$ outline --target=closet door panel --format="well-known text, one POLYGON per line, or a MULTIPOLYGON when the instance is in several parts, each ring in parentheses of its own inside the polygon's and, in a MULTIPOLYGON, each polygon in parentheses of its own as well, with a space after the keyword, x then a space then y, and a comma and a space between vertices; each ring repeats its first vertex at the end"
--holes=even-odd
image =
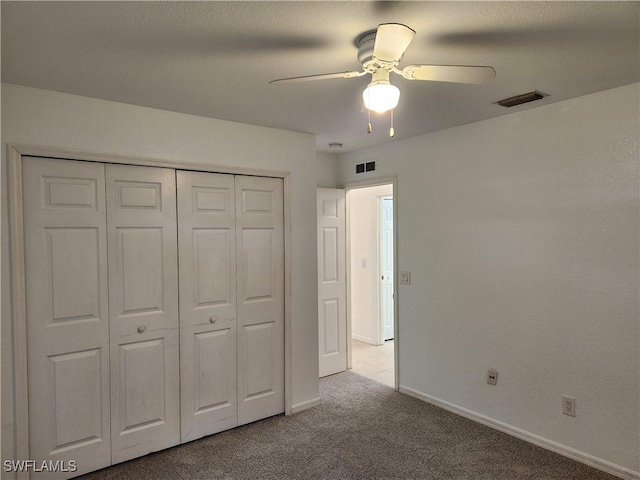
POLYGON ((32 472, 32 478, 62 478, 85 473, 111 464, 110 441, 109 328, 108 316, 107 253, 104 165, 95 163, 33 158, 25 158, 23 162, 24 220, 27 316, 30 458, 39 461, 64 461, 66 467, 72 459, 77 462, 77 472, 32 472))
MULTIPOLYGON (((163 250, 163 227, 146 227, 144 228, 118 228, 117 234, 119 269, 120 275, 118 281, 121 296, 120 315, 131 318, 148 316, 152 313, 163 314, 164 304, 163 250)), ((166 319, 162 315, 158 320, 162 322, 166 319)))
POLYGON ((235 397, 234 392, 229 388, 234 386, 236 382, 229 382, 233 369, 233 363, 229 360, 234 360, 235 346, 235 330, 231 328, 212 330, 208 329, 193 333, 193 356, 194 370, 201 375, 194 375, 194 398, 195 402, 194 407, 196 415, 200 415, 212 410, 230 406, 232 401, 235 397))
POLYGON ((175 171, 170 169, 112 165, 106 165, 107 224, 108 228, 111 344, 112 454, 113 464, 178 444, 180 440, 179 427, 179 360, 176 202, 175 171))
POLYGON ((123 344, 119 344, 119 362, 120 370, 118 374, 120 397, 120 432, 128 432, 135 429, 149 428, 163 423, 166 404, 164 392, 166 372, 164 366, 164 338, 155 338, 154 339, 123 344))
POLYGON ((279 179, 241 176, 235 176, 235 189, 237 212, 236 228, 237 242, 238 341, 238 423, 243 424, 284 412, 284 278, 283 181, 279 179))
POLYGON ((178 201, 180 300, 180 333, 181 351, 180 355, 181 385, 181 439, 185 442, 237 426, 236 296, 235 200, 233 176, 204 173, 177 171, 178 201))

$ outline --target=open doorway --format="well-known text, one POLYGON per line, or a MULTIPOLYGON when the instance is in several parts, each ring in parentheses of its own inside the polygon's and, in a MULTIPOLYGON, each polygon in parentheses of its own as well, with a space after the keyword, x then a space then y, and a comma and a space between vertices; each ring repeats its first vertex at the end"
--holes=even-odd
POLYGON ((352 371, 392 387, 396 386, 395 357, 394 281, 393 212, 393 184, 348 189, 347 194, 347 242, 349 306, 348 322, 350 334, 348 339, 352 371))

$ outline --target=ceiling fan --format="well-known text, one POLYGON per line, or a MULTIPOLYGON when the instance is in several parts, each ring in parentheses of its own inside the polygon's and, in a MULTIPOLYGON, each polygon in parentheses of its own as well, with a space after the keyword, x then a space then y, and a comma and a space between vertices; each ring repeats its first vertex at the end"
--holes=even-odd
MULTIPOLYGON (((338 78, 355 78, 369 74, 373 75, 371 81, 363 93, 364 104, 370 114, 371 110, 381 113, 391 110, 391 125, 390 136, 394 136, 393 121, 393 109, 398 105, 400 90, 389 82, 390 73, 400 74, 406 79, 475 84, 480 84, 495 77, 495 69, 490 66, 426 65, 410 65, 400 69, 399 64, 405 51, 413 40, 416 32, 408 26, 397 23, 379 24, 376 30, 365 32, 357 38, 358 58, 362 65, 363 71, 352 71, 293 77, 273 80, 268 83, 289 83, 338 78)), ((371 133, 371 122, 369 117, 368 132, 371 133)))

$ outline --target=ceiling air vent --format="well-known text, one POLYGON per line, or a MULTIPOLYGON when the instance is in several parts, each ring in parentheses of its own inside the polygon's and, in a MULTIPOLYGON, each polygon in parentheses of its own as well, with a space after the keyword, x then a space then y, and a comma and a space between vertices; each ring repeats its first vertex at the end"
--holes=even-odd
POLYGON ((375 161, 371 161, 364 163, 356 164, 356 174, 374 171, 376 170, 376 165, 375 161))
POLYGON ((534 91, 529 92, 517 95, 504 99, 494 102, 499 105, 507 108, 538 100, 543 98, 548 95, 542 93, 534 90, 534 91))

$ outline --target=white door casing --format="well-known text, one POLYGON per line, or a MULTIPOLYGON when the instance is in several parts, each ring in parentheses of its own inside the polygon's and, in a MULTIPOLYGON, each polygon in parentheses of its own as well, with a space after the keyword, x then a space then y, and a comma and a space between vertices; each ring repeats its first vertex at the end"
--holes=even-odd
POLYGON ((394 309, 393 250, 393 197, 386 196, 379 199, 380 222, 380 239, 379 243, 380 253, 380 269, 381 275, 380 300, 382 331, 382 337, 383 341, 389 340, 394 338, 394 309))
POLYGON ((345 190, 337 189, 317 188, 318 280, 318 314, 319 336, 319 376, 322 377, 346 370, 347 366, 347 354, 346 287, 346 259, 345 255, 346 241, 346 225, 345 190))
POLYGON ((283 181, 279 179, 244 176, 235 176, 236 219, 238 372, 238 426, 260 419, 284 412, 284 268, 284 224, 283 181))
POLYGON ((29 458, 40 461, 64 461, 67 468, 71 460, 77 461, 77 471, 70 473, 32 472, 32 478, 63 478, 84 473, 107 466, 111 463, 110 438, 109 336, 107 262, 107 239, 105 217, 104 168, 102 164, 35 158, 23 158, 23 201, 25 254, 29 408, 29 458))
POLYGON ((180 443, 179 418, 179 375, 177 247, 175 170, 169 169, 106 164, 106 182, 109 282, 109 302, 111 337, 111 408, 112 462, 117 463, 180 443))
POLYGON ((195 172, 177 171, 179 248, 180 320, 181 442, 186 442, 237 426, 236 307, 235 201, 234 176, 195 172))

